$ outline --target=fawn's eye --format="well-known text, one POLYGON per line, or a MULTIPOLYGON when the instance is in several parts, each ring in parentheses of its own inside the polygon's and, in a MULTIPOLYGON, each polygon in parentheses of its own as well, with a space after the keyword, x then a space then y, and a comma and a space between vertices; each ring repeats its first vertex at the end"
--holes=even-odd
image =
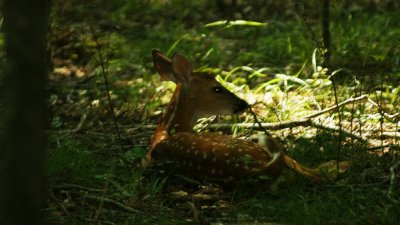
POLYGON ((224 89, 220 86, 215 86, 217 87, 213 87, 212 90, 217 93, 221 93, 223 90, 224 89))

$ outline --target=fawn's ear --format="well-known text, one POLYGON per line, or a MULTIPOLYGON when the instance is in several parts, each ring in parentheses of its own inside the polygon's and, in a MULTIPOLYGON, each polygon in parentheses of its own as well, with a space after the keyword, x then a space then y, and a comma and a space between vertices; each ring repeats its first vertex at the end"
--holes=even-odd
POLYGON ((174 54, 172 60, 172 71, 173 75, 178 82, 185 83, 189 83, 192 79, 192 66, 188 59, 183 56, 179 54, 174 54))
POLYGON ((157 49, 153 49, 152 51, 153 61, 154 67, 164 81, 170 81, 177 82, 177 81, 172 73, 172 61, 168 57, 164 55, 159 51, 157 49))

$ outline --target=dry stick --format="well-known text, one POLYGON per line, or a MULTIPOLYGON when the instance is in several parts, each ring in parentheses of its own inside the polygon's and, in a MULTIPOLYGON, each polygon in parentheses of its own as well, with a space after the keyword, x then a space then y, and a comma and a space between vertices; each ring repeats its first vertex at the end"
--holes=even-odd
POLYGON ((62 204, 54 194, 48 187, 47 190, 46 190, 50 199, 52 199, 56 204, 64 213, 68 218, 70 221, 72 225, 77 225, 77 223, 73 217, 69 212, 67 208, 62 204))
POLYGON ((83 218, 82 220, 91 224, 95 223, 96 224, 103 224, 112 225, 116 225, 116 224, 110 221, 100 220, 94 221, 90 219, 87 219, 83 218))
POLYGON ((396 177, 397 177, 396 173, 398 166, 399 168, 400 162, 399 160, 398 162, 394 164, 394 165, 390 167, 390 183, 389 188, 387 192, 387 195, 389 198, 390 199, 397 204, 399 204, 400 201, 398 200, 397 199, 395 194, 393 193, 396 186, 396 177))
POLYGON ((391 144, 386 144, 388 145, 384 145, 372 147, 368 148, 369 151, 379 150, 385 148, 390 148, 396 150, 400 150, 400 146, 399 145, 391 144))
MULTIPOLYGON (((378 109, 380 116, 379 123, 380 121, 380 131, 382 137, 384 130, 383 132, 384 118, 384 112, 382 107, 383 103, 383 91, 381 91, 379 97, 379 104, 378 109)), ((384 83, 383 78, 381 78, 381 90, 383 90, 383 87, 384 83)), ((381 144, 382 146, 384 142, 382 138, 381 140, 381 144)), ((383 154, 383 151, 382 152, 383 154)))
MULTIPOLYGON (((250 105, 249 110, 250 112, 253 116, 255 124, 256 123, 257 123, 261 130, 264 131, 265 135, 272 137, 270 136, 272 136, 262 125, 259 121, 256 115, 252 109, 250 105)), ((252 126, 252 130, 254 127, 255 126, 252 126)))
MULTIPOLYGON (((356 105, 354 101, 351 105, 351 109, 350 114, 351 112, 350 121, 350 133, 356 132, 355 131, 356 129, 354 124, 355 122, 355 111, 356 105)), ((355 79, 356 87, 354 91, 355 95, 358 95, 359 84, 356 76, 353 76, 354 81, 355 79)), ((352 137, 351 141, 351 145, 354 145, 354 140, 352 137)), ((359 95, 361 95, 361 91, 360 89, 359 95)), ((361 130, 361 126, 360 124, 360 128, 361 130)))
MULTIPOLYGON (((286 121, 274 123, 261 123, 257 120, 256 122, 261 126, 270 130, 278 130, 282 129, 295 127, 300 126, 308 126, 312 125, 311 119, 319 116, 326 113, 336 110, 341 107, 350 103, 366 100, 368 99, 368 95, 362 95, 364 96, 354 97, 350 98, 338 104, 320 111, 316 113, 310 115, 304 118, 296 120, 286 121)), ((224 129, 230 128, 233 125, 229 124, 211 124, 210 123, 209 128, 215 130, 219 128, 224 129)), ((240 124, 236 124, 235 126, 237 126, 241 128, 251 128, 253 125, 250 123, 244 123, 240 124)), ((155 128, 155 126, 146 125, 145 128, 155 128)), ((254 112, 250 111, 254 116, 254 112)))
POLYGON ((318 41, 315 34, 308 23, 307 24, 306 17, 306 13, 304 11, 305 8, 308 8, 305 5, 303 0, 299 1, 296 3, 301 3, 302 7, 303 5, 303 10, 300 10, 300 15, 302 20, 301 20, 303 24, 306 28, 308 31, 309 35, 311 35, 311 40, 313 40, 318 50, 318 51, 322 52, 323 47, 322 46, 320 42, 321 41, 318 41))
MULTIPOLYGON (((324 125, 313 121, 310 119, 301 119, 303 120, 290 121, 286 121, 279 123, 260 123, 260 126, 269 130, 279 130, 289 128, 297 127, 301 126, 306 127, 313 127, 321 129, 330 131, 331 132, 339 132, 340 128, 339 127, 331 126, 324 125)), ((231 128, 232 124, 225 123, 223 124, 213 124, 208 127, 212 130, 228 130, 231 128)), ((255 130, 263 131, 263 129, 254 126, 254 123, 243 123, 234 125, 240 128, 252 128, 255 130)), ((346 134, 346 135, 362 141, 368 141, 365 137, 357 135, 346 130, 342 129, 342 133, 346 134)))
POLYGON ((99 189, 86 187, 76 184, 69 184, 65 183, 67 184, 56 185, 58 186, 52 186, 52 189, 78 189, 86 191, 96 192, 100 192, 103 190, 99 189))
MULTIPOLYGON (((390 138, 393 139, 398 140, 400 135, 400 132, 378 132, 382 134, 381 135, 380 138, 383 139, 387 138, 390 139, 390 138)), ((372 137, 374 135, 368 135, 372 137)))
MULTIPOLYGON (((365 56, 364 55, 363 63, 361 71, 361 76, 359 81, 357 80, 355 80, 359 82, 358 95, 361 95, 363 91, 364 74, 365 76, 364 69, 367 61, 367 57, 365 56)), ((364 109, 361 104, 357 106, 360 113, 358 113, 359 125, 359 133, 360 137, 362 135, 363 125, 362 118, 362 114, 364 110, 364 109)), ((357 79, 357 76, 354 77, 357 79)), ((357 93, 357 90, 356 91, 357 93)))
MULTIPOLYGON (((331 40, 329 25, 330 27, 330 0, 324 0, 322 6, 322 20, 321 18, 322 26, 322 39, 324 48, 325 48, 323 53, 324 61, 323 66, 328 69, 329 72, 331 70, 330 59, 331 52, 330 43, 330 38, 331 40)), ((337 106, 337 110, 339 129, 338 141, 337 158, 337 170, 339 170, 339 163, 342 145, 342 115, 338 107, 337 106)), ((331 74, 330 78, 331 78, 333 90, 334 91, 335 103, 338 106, 338 98, 336 84, 334 74, 331 74)))
MULTIPOLYGON (((102 71, 102 73, 106 90, 107 94, 107 98, 109 107, 109 113, 111 114, 114 125, 116 130, 118 141, 120 144, 120 149, 122 149, 121 140, 121 135, 119 127, 114 110, 114 106, 111 98, 110 91, 110 87, 108 79, 108 74, 109 70, 108 63, 108 49, 106 55, 107 58, 105 62, 104 60, 101 52, 101 48, 96 35, 92 27, 90 27, 91 31, 96 43, 96 47, 99 57, 99 61, 102 71)), ((99 206, 93 218, 93 221, 97 221, 102 211, 104 204, 104 203, 107 199, 103 196, 105 196, 109 186, 111 178, 107 178, 105 183, 103 191, 101 195, 99 206)), ((114 171, 116 161, 114 158, 111 163, 110 172, 114 171)), ((107 48, 109 47, 110 41, 110 33, 108 33, 107 40, 107 48)))
MULTIPOLYGON (((393 119, 400 116, 400 113, 390 114, 389 114, 385 112, 384 111, 383 116, 384 116, 388 119, 393 119)), ((375 106, 379 108, 380 107, 378 103, 374 102, 372 99, 368 98, 368 102, 375 106)))
MULTIPOLYGON (((96 47, 99 57, 100 64, 104 81, 104 83, 107 93, 107 97, 109 108, 109 113, 111 114, 116 131, 118 139, 118 141, 121 141, 121 136, 119 126, 117 121, 116 120, 116 116, 114 111, 114 107, 113 103, 111 99, 110 91, 110 87, 108 79, 108 74, 109 70, 108 65, 108 60, 107 58, 105 62, 104 60, 101 52, 101 48, 96 35, 94 31, 92 29, 92 33, 94 37, 96 43, 96 47), (104 64, 106 63, 107 65, 104 64)), ((110 35, 110 33, 108 33, 107 40, 107 48, 109 47, 110 35)), ((107 55, 106 59, 108 56, 108 49, 107 51, 107 55)))
MULTIPOLYGON (((112 204, 117 206, 129 212, 136 213, 140 212, 139 211, 124 204, 112 199, 103 197, 100 197, 92 195, 84 195, 85 198, 87 198, 100 201, 100 202, 104 202, 112 204)), ((94 222, 98 221, 94 219, 93 219, 94 222)))
MULTIPOLYGON (((399 124, 397 121, 396 123, 395 129, 396 131, 399 130, 399 126, 398 128, 399 124)), ((395 144, 397 144, 397 139, 400 137, 397 135, 397 131, 396 133, 395 140, 395 144)))
MULTIPOLYGON (((377 104, 372 101, 367 95, 363 95, 358 97, 353 97, 335 105, 308 116, 302 119, 287 121, 272 123, 260 123, 258 120, 257 122, 261 128, 258 129, 254 127, 254 123, 246 123, 234 124, 238 127, 247 129, 252 128, 256 130, 260 130, 265 132, 265 129, 272 130, 279 130, 287 128, 291 128, 301 126, 312 126, 318 128, 339 132, 340 128, 319 124, 321 123, 313 122, 311 119, 319 116, 326 113, 336 110, 341 107, 348 104, 353 103, 359 102, 364 100, 368 100, 372 105, 376 106, 377 104)), ((232 124, 228 123, 222 123, 218 124, 211 124, 207 127, 212 130, 227 130, 232 128, 232 124)), ((132 129, 140 129, 147 130, 156 128, 156 125, 139 125, 139 124, 132 129)), ((357 139, 366 140, 362 135, 355 135, 350 132, 343 130, 343 132, 350 136, 357 138, 357 139)), ((398 114, 391 115, 386 114, 388 117, 393 118, 399 116, 398 114)))
MULTIPOLYGON (((245 123, 235 124, 236 127, 248 129, 253 127, 253 129, 258 130, 264 131, 264 128, 270 130, 277 130, 301 126, 308 126, 312 125, 311 120, 309 119, 300 119, 298 120, 286 121, 274 123, 259 123, 260 128, 254 127, 254 123, 245 123)), ((227 130, 231 128, 233 124, 227 123, 224 123, 220 124, 210 124, 208 128, 212 130, 227 130)))
POLYGON ((332 111, 336 110, 340 107, 347 104, 351 103, 355 103, 359 101, 368 100, 368 95, 361 95, 363 96, 356 97, 352 97, 340 103, 336 104, 333 106, 325 109, 313 114, 306 117, 304 118, 314 118, 318 116, 326 113, 332 111))

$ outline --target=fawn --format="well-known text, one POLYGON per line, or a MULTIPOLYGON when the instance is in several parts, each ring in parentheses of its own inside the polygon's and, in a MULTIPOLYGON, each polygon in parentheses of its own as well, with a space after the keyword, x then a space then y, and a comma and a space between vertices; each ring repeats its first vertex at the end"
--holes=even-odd
POLYGON ((193 133, 192 130, 198 118, 213 115, 228 115, 241 113, 249 107, 247 103, 226 89, 215 79, 215 75, 211 73, 193 72, 191 63, 184 56, 176 54, 170 59, 156 50, 152 51, 154 67, 163 80, 168 80, 176 83, 176 88, 172 98, 160 122, 152 139, 149 151, 143 163, 145 167, 150 165, 153 160, 171 163, 173 167, 181 173, 211 180, 217 180, 230 181, 264 175, 274 178, 280 176, 285 169, 290 169, 314 181, 331 180, 335 179, 337 174, 347 169, 348 164, 344 162, 338 164, 334 161, 328 162, 315 169, 306 168, 285 154, 280 144, 271 137, 265 136, 263 146, 250 141, 233 138, 229 136, 217 133, 193 133), (328 174, 328 178, 320 173, 333 173, 333 175, 328 174), (340 169, 336 172, 336 168, 340 169))

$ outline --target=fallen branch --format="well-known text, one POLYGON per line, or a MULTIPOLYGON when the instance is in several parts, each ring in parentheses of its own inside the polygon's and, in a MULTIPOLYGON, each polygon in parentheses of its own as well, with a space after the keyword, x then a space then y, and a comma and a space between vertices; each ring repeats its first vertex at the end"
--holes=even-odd
POLYGON ((350 103, 354 103, 360 101, 367 100, 369 99, 367 95, 361 95, 363 96, 355 97, 357 98, 351 97, 351 98, 344 101, 338 104, 320 111, 311 115, 304 117, 309 119, 311 118, 314 118, 323 114, 336 110, 345 105, 350 103))
POLYGON ((380 149, 389 148, 397 151, 400 150, 400 146, 398 145, 391 144, 387 144, 387 145, 376 146, 368 148, 369 151, 382 150, 380 149))
MULTIPOLYGON (((301 120, 286 121, 274 123, 260 123, 261 126, 267 129, 272 130, 279 130, 287 128, 291 128, 301 126, 309 126, 312 124, 310 119, 299 119, 301 120)), ((247 129, 252 128, 255 130, 261 131, 262 130, 259 126, 254 126, 254 123, 243 123, 235 124, 223 123, 221 124, 211 124, 207 127, 211 130, 229 130, 234 126, 240 128, 247 129)))
POLYGON ((376 132, 368 135, 366 136, 370 137, 373 137, 377 139, 381 138, 382 139, 390 139, 388 138, 400 139, 400 132, 381 132, 383 133, 379 132, 379 133, 376 132))
POLYGON ((77 225, 77 223, 73 216, 72 216, 68 210, 58 199, 53 192, 49 189, 47 189, 47 193, 49 198, 61 209, 69 220, 72 225, 77 225))
MULTIPOLYGON (((340 130, 338 127, 320 124, 309 119, 304 119, 300 120, 290 121, 286 121, 279 123, 261 123, 262 126, 270 130, 279 130, 288 128, 292 128, 301 126, 306 127, 312 127, 330 131, 331 132, 339 132, 340 130)), ((234 125, 225 123, 223 124, 212 124, 208 127, 210 130, 229 131, 232 127, 234 125)), ((255 127, 253 123, 242 123, 238 124, 235 124, 236 127, 246 129, 253 128, 253 130, 262 131, 262 129, 257 126, 256 125, 255 127)), ((342 128, 342 132, 348 136, 364 141, 367 141, 366 137, 363 137, 350 132, 342 128)))
MULTIPOLYGON (((274 123, 258 123, 262 126, 257 126, 253 123, 246 123, 232 124, 228 123, 216 124, 212 124, 208 125, 208 129, 212 131, 218 130, 223 131, 230 131, 232 128, 232 126, 245 129, 253 129, 259 131, 264 131, 264 128, 270 130, 279 130, 288 128, 292 128, 301 126, 305 127, 310 126, 321 129, 326 130, 333 132, 340 132, 341 130, 348 136, 364 141, 368 141, 367 138, 353 133, 344 129, 339 128, 334 126, 323 125, 319 123, 312 121, 311 119, 332 111, 337 110, 341 107, 348 104, 363 101, 367 101, 374 106, 379 107, 379 105, 369 98, 368 95, 363 95, 358 97, 353 97, 337 104, 333 106, 320 111, 305 117, 301 119, 274 123)), ((395 138, 400 137, 400 133, 391 134, 387 133, 381 134, 381 138, 395 138)), ((140 125, 133 129, 155 129, 156 125, 140 125)), ((400 112, 392 115, 385 113, 384 114, 385 117, 391 119, 400 116, 400 112)))
POLYGON ((78 189, 86 191, 97 192, 102 192, 103 190, 95 188, 91 188, 82 186, 81 185, 73 184, 63 184, 59 185, 50 187, 53 189, 78 189))
MULTIPOLYGON (((386 117, 388 119, 392 119, 397 117, 400 116, 400 113, 398 113, 392 114, 392 115, 385 112, 384 111, 383 116, 386 117)), ((372 105, 376 107, 381 108, 378 103, 374 102, 372 99, 368 98, 368 102, 372 104, 372 105)))
POLYGON ((124 204, 112 199, 103 197, 100 197, 92 195, 84 195, 85 198, 87 198, 95 200, 112 204, 117 206, 129 212, 138 213, 139 211, 124 204))

